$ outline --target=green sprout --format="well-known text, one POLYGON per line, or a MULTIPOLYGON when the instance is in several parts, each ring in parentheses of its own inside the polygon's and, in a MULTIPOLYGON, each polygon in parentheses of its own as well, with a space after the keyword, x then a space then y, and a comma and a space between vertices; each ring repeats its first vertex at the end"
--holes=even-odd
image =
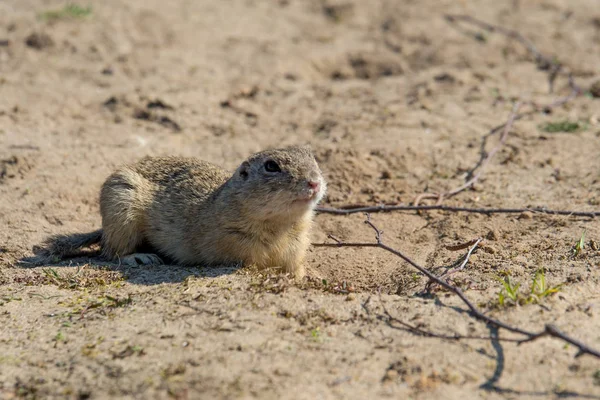
POLYGON ((83 18, 89 16, 92 12, 91 6, 85 7, 80 6, 76 4, 66 4, 63 8, 55 10, 51 10, 43 12, 39 16, 42 20, 51 21, 66 19, 73 18, 71 19, 83 18))
POLYGON ((584 230, 580 238, 575 245, 573 249, 574 256, 578 256, 584 249, 585 245, 585 237, 586 231, 584 230))

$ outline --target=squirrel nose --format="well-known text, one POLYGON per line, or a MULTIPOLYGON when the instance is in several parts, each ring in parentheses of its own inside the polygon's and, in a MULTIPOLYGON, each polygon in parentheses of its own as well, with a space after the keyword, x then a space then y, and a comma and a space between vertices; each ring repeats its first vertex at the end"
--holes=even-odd
POLYGON ((315 191, 319 190, 320 182, 316 181, 308 181, 308 186, 315 191))

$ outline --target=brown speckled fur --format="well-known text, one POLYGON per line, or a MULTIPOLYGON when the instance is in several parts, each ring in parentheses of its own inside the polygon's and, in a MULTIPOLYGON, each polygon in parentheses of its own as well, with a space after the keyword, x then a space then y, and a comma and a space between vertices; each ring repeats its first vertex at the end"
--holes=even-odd
POLYGON ((102 231, 95 231, 87 236, 80 234, 55 236, 46 242, 47 253, 53 256, 66 257, 80 252, 82 246, 88 246, 100 240, 103 256, 115 260, 134 255, 143 244, 149 244, 161 254, 169 257, 179 264, 192 265, 209 265, 235 263, 254 264, 260 267, 279 267, 299 278, 305 273, 302 264, 309 241, 309 234, 315 206, 325 193, 326 184, 309 146, 296 146, 283 149, 269 150, 255 154, 242 163, 232 176, 216 165, 195 159, 176 157, 147 157, 134 164, 122 167, 110 176, 103 185, 100 196, 100 209, 102 217, 102 231), (320 182, 320 189, 310 201, 297 201, 302 197, 309 197, 312 193, 308 181, 320 182), (282 172, 270 173, 264 169, 266 160, 276 161, 282 172))

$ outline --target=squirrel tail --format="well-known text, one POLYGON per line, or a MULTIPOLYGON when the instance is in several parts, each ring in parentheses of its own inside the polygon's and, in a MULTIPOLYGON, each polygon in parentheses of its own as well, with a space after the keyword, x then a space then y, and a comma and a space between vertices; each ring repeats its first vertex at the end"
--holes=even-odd
POLYGON ((35 246, 33 250, 36 255, 49 259, 60 259, 70 257, 74 257, 82 255, 90 255, 90 253, 98 253, 98 251, 84 250, 90 246, 101 242, 103 232, 102 228, 97 230, 92 232, 86 233, 64 234, 52 236, 47 239, 39 246, 35 246))

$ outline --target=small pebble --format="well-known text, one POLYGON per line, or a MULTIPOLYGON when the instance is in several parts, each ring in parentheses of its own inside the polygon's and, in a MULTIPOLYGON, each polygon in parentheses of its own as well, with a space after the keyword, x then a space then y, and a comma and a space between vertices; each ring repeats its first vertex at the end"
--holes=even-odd
POLYGON ((482 246, 482 250, 487 253, 490 254, 495 254, 496 252, 495 248, 490 246, 482 246))
POLYGON ((40 50, 48 47, 53 46, 54 43, 51 37, 47 34, 34 32, 28 36, 25 40, 26 45, 37 50, 40 50))
POLYGON ((521 213, 518 218, 519 219, 529 220, 532 219, 533 215, 531 212, 527 211, 522 213, 521 213))
POLYGON ((487 239, 491 241, 495 241, 498 240, 498 236, 496 232, 493 230, 491 230, 487 233, 486 238, 487 239))
POLYGON ((392 369, 391 369, 387 371, 386 372, 384 379, 387 380, 393 380, 397 378, 398 377, 398 373, 396 370, 392 369))

